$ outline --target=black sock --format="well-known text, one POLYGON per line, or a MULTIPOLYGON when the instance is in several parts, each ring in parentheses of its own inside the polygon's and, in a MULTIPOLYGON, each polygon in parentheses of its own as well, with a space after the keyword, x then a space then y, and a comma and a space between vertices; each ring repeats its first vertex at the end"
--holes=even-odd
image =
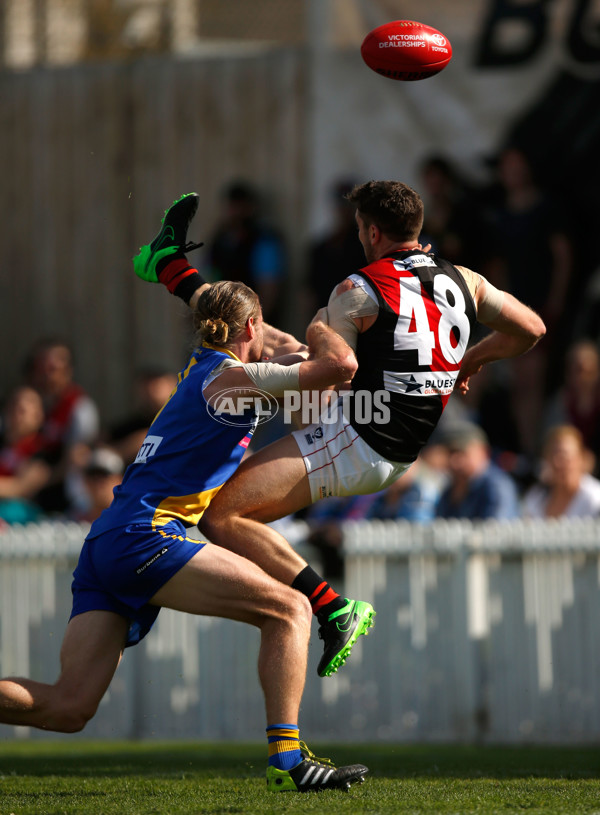
POLYGON ((341 597, 329 584, 308 565, 296 576, 290 587, 302 592, 310 601, 313 614, 317 615, 323 612, 330 614, 334 611, 346 605, 346 599, 341 597))

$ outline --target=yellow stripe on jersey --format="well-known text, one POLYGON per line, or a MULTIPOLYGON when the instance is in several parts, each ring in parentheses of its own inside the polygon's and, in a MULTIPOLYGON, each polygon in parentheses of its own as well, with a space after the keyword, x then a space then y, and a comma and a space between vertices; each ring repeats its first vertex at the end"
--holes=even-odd
POLYGON ((220 485, 214 488, 190 495, 182 496, 171 496, 163 500, 156 508, 152 523, 154 528, 165 525, 175 518, 189 525, 197 525, 209 504, 223 485, 220 485))
POLYGON ((163 405, 159 410, 153 420, 152 425, 160 415, 168 403, 175 394, 178 388, 182 381, 186 379, 192 367, 197 363, 197 359, 193 356, 192 356, 187 366, 183 371, 178 373, 177 377, 178 381, 177 384, 163 405))
POLYGON ((205 341, 202 344, 203 347, 222 353, 226 354, 235 360, 241 362, 241 361, 233 352, 226 348, 214 345, 213 345, 205 341))

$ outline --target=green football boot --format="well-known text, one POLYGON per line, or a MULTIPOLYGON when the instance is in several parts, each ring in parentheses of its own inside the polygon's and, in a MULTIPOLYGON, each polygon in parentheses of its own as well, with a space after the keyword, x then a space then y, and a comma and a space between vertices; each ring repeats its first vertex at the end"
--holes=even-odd
POLYGON ((319 638, 324 641, 324 652, 317 669, 318 675, 322 677, 329 677, 343 665, 350 654, 353 646, 360 635, 367 634, 369 630, 374 624, 374 617, 376 613, 370 603, 348 599, 345 606, 332 613, 324 620, 320 619, 321 623, 318 633, 319 638))
POLYGON ((199 202, 199 196, 195 193, 187 193, 177 200, 166 210, 162 222, 162 227, 150 244, 141 247, 138 254, 133 258, 134 270, 137 276, 146 281, 157 283, 161 282, 157 270, 157 264, 167 256, 179 253, 183 257, 184 253, 200 247, 203 243, 187 243, 187 230, 197 210, 199 202))

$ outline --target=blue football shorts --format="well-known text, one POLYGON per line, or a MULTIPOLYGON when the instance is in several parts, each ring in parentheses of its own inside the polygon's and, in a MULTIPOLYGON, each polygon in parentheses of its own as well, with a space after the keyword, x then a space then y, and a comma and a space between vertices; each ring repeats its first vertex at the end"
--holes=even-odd
POLYGON ((155 593, 195 555, 204 547, 205 543, 187 537, 185 527, 177 521, 173 521, 157 530, 147 523, 137 523, 111 530, 97 536, 86 537, 72 581, 73 605, 71 618, 87 611, 102 610, 114 612, 128 619, 130 624, 126 646, 135 645, 146 635, 157 618, 160 608, 147 603, 155 593))

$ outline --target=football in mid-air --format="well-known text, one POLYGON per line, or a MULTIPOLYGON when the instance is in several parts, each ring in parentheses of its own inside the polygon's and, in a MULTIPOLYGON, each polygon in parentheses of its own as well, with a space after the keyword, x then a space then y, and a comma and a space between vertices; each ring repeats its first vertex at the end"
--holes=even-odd
POLYGON ((425 79, 438 73, 445 68, 452 58, 452 48, 448 39, 440 32, 434 28, 418 22, 406 20, 389 22, 374 29, 365 37, 361 47, 361 54, 364 61, 372 70, 381 75, 396 80, 409 81, 425 79))

